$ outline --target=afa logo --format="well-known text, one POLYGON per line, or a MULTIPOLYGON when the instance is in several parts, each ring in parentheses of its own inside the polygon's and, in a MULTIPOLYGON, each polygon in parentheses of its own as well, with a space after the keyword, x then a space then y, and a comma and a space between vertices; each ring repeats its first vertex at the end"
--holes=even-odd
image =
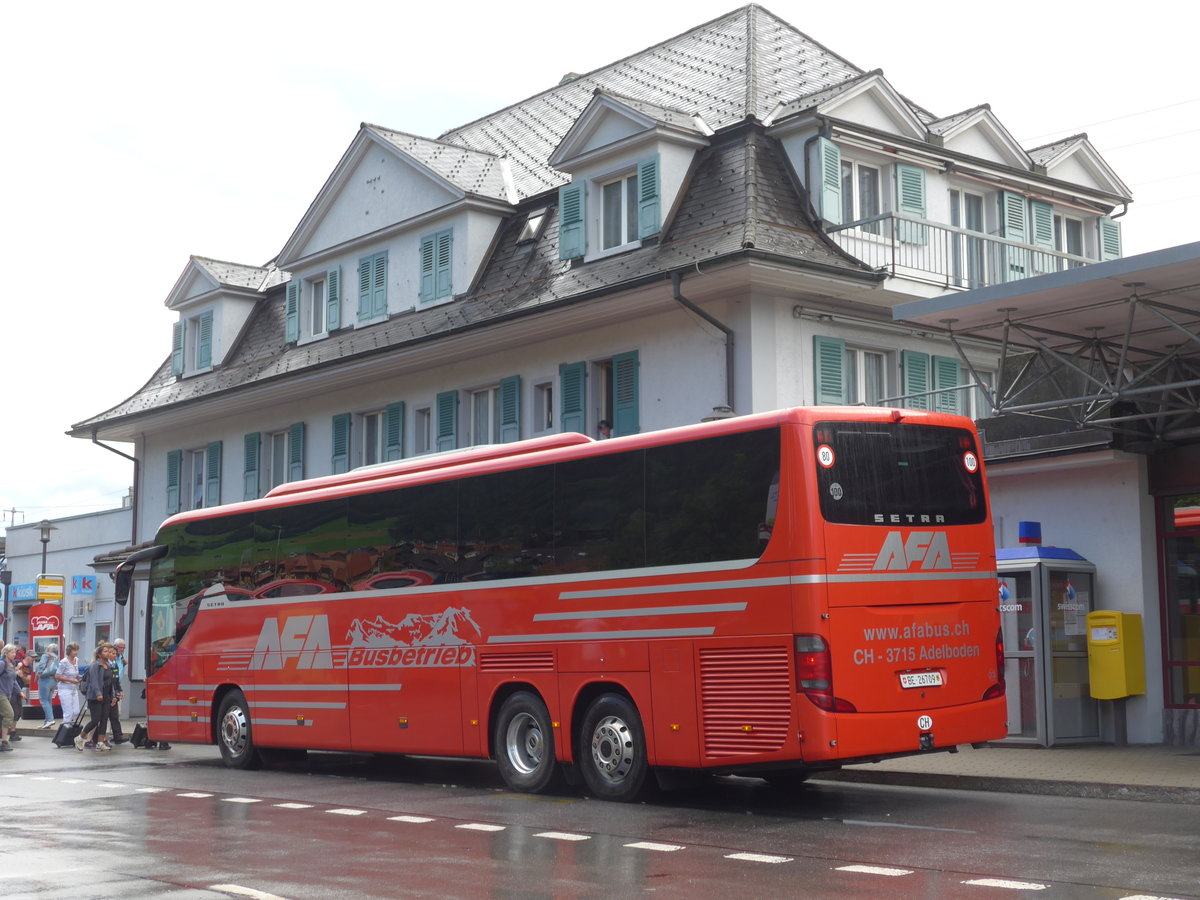
POLYGON ((400 622, 392 623, 380 616, 370 619, 354 618, 347 631, 344 644, 335 645, 331 638, 329 619, 326 614, 289 616, 281 620, 271 616, 264 620, 248 665, 251 670, 280 670, 292 666, 298 670, 391 666, 404 667, 459 667, 472 665, 475 661, 474 644, 462 634, 472 630, 477 638, 481 633, 468 610, 452 607, 433 615, 408 614, 400 622))
POLYGON ((906 571, 918 564, 921 571, 948 569, 954 568, 947 535, 945 531, 912 531, 906 541, 899 531, 888 533, 872 568, 877 571, 906 571))

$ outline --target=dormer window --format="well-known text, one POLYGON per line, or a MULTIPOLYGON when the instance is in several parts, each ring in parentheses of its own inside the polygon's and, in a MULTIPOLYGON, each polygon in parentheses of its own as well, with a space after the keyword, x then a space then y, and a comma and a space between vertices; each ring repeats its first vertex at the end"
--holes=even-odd
POLYGON ((323 277, 312 280, 309 284, 307 314, 310 334, 314 335, 323 334, 326 330, 325 320, 326 316, 327 290, 327 281, 323 277))
POLYGON ((294 278, 287 286, 285 304, 285 340, 289 343, 323 336, 341 326, 340 266, 301 280, 294 278))
MULTIPOLYGON (((882 212, 880 197, 880 171, 878 167, 843 158, 841 162, 841 186, 842 220, 844 225, 877 216, 882 212)), ((879 221, 861 225, 862 230, 874 234, 879 234, 879 221)))
POLYGON ((634 173, 629 175, 603 183, 600 187, 602 209, 601 216, 601 250, 609 250, 638 241, 638 175, 634 173))
POLYGON ((206 370, 212 368, 213 330, 214 312, 210 310, 198 315, 182 319, 173 326, 172 363, 172 373, 177 377, 190 373, 206 370))

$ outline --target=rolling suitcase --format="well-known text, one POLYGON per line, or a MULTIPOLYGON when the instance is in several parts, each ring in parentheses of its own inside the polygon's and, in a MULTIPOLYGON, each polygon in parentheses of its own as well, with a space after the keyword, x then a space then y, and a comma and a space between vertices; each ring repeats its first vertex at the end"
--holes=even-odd
POLYGON ((84 714, 82 707, 75 718, 69 723, 65 722, 59 726, 51 742, 60 748, 70 748, 74 746, 74 740, 80 733, 82 729, 84 714))

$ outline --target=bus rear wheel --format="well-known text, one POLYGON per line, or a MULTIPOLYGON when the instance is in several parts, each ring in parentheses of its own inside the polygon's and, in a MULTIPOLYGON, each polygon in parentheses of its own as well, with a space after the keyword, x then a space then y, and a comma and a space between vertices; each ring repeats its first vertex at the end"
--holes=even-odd
POLYGON ((579 767, 589 789, 597 798, 621 802, 634 801, 641 795, 649 771, 643 727, 637 709, 630 700, 620 694, 603 694, 594 700, 587 709, 582 724, 578 757, 579 767))
POLYGON ((232 690, 224 697, 219 708, 217 740, 223 760, 228 767, 239 769, 250 769, 257 768, 262 764, 259 755, 253 743, 251 723, 247 702, 241 690, 232 690))
POLYGON ((541 792, 551 785, 557 771, 552 723, 547 708, 541 699, 532 693, 522 691, 508 697, 499 709, 494 736, 494 751, 504 782, 514 791, 529 793, 541 792))

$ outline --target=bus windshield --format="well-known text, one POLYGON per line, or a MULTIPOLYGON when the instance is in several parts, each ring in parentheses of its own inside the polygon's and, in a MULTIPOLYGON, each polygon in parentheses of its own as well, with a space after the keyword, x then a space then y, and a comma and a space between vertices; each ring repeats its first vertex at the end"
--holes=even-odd
POLYGON ((863 525, 978 524, 985 520, 987 511, 979 453, 973 435, 968 430, 906 423, 846 422, 822 422, 813 427, 817 461, 817 483, 821 512, 827 523, 863 525))

